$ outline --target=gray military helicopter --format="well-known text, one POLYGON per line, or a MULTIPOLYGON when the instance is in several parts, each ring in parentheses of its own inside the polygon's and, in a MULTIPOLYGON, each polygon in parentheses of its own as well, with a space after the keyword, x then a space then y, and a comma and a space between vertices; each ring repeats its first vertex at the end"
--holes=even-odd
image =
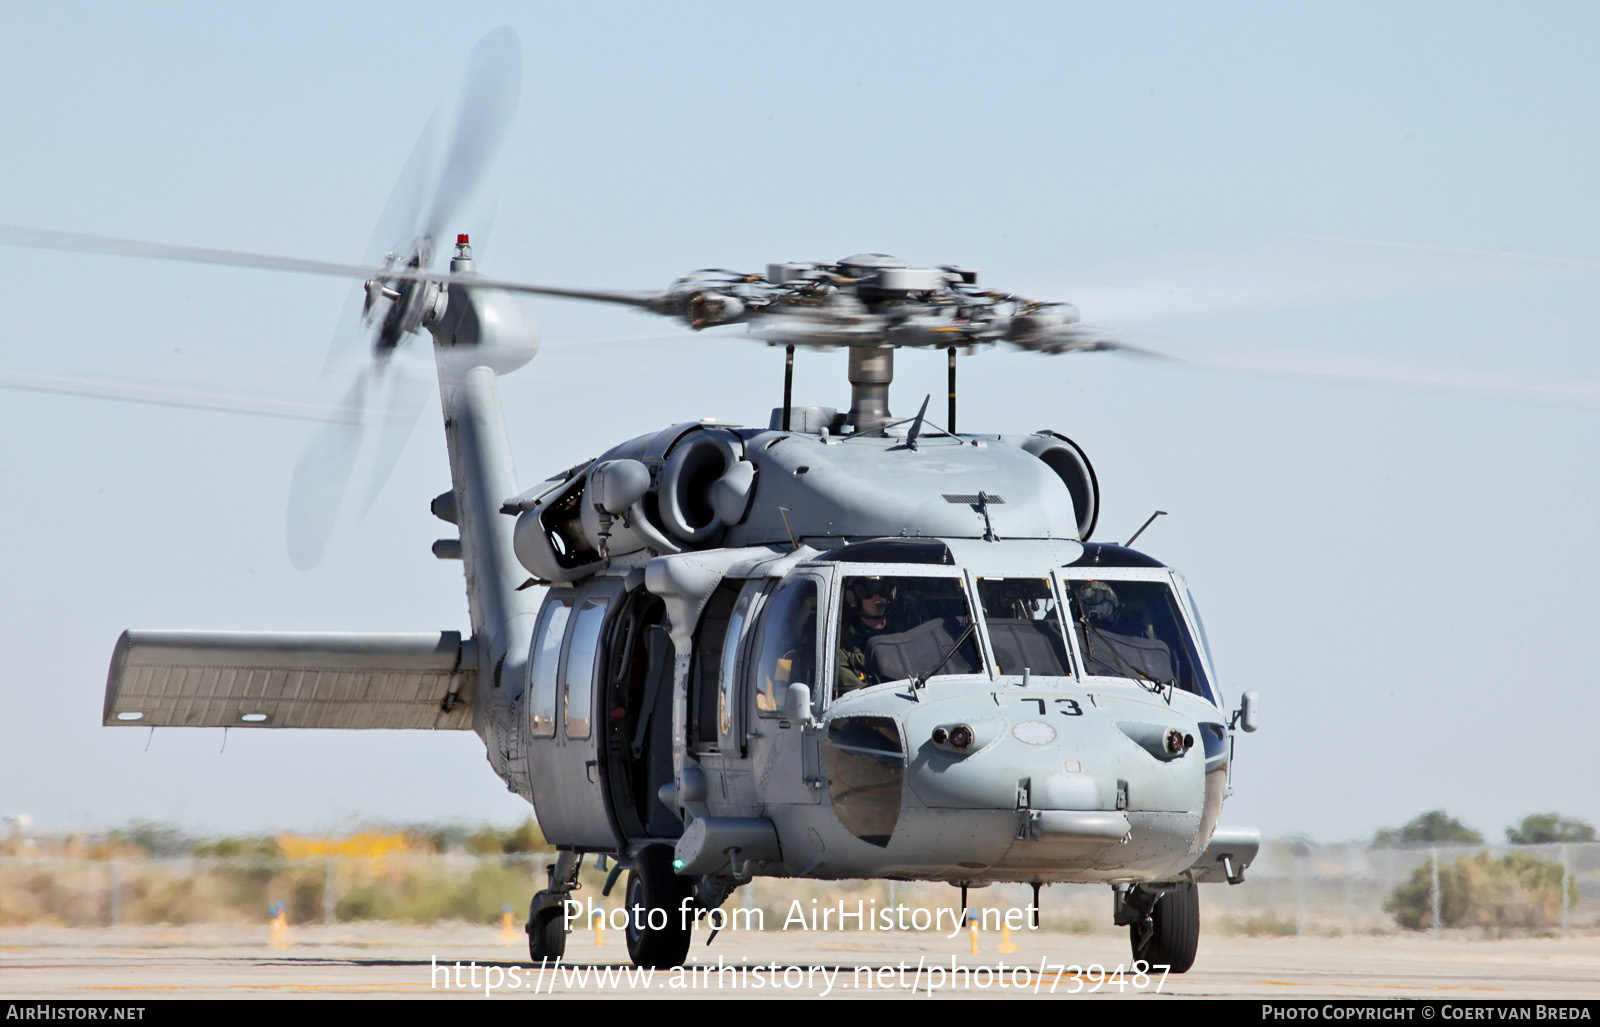
MULTIPOLYGON (((456 534, 434 544, 435 557, 463 561, 471 634, 290 634, 128 631, 117 641, 108 679, 103 723, 114 726, 475 730, 506 786, 530 802, 558 856, 531 903, 527 931, 534 960, 562 955, 569 921, 563 910, 587 854, 611 861, 607 893, 626 869, 627 947, 636 964, 669 967, 686 958, 695 912, 715 910, 752 877, 942 881, 966 889, 1008 882, 1043 884, 1109 884, 1134 957, 1181 972, 1193 965, 1199 935, 1198 883, 1239 883, 1261 845, 1258 831, 1218 826, 1230 782, 1235 731, 1256 729, 1254 693, 1230 709, 1214 673, 1197 610, 1181 573, 1126 545, 1094 542, 1100 490, 1087 455, 1065 435, 957 433, 955 367, 958 350, 1001 343, 1053 354, 1114 346, 1082 326, 1073 307, 983 288, 974 269, 915 266, 876 252, 831 262, 770 264, 762 274, 696 271, 657 293, 572 289, 497 280, 477 272, 468 237, 458 236, 447 272, 430 268, 449 202, 438 202, 408 246, 372 268, 12 228, 0 233, 10 243, 357 276, 364 286, 376 375, 410 335, 431 334, 453 482, 430 507, 456 534), (744 325, 753 338, 786 350, 783 400, 763 428, 691 420, 619 444, 528 489, 518 483, 500 413, 497 381, 535 356, 538 335, 517 294, 623 304, 701 328, 744 325), (944 349, 951 377, 945 423, 889 412, 896 349, 944 349), (795 348, 847 348, 850 403, 845 410, 792 401, 795 348)), ((444 166, 467 166, 491 148, 462 133, 444 166)))

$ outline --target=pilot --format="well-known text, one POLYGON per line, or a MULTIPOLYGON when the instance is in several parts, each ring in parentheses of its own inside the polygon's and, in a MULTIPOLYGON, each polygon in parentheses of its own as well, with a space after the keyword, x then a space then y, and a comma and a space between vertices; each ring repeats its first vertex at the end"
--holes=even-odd
POLYGON ((837 694, 843 694, 876 682, 876 675, 869 673, 867 650, 871 638, 888 633, 888 613, 894 599, 895 589, 879 577, 857 577, 846 581, 842 596, 844 607, 840 625, 837 659, 837 694))
POLYGON ((1089 581, 1077 587, 1077 596, 1087 632, 1079 632, 1086 659, 1086 674, 1140 678, 1167 684, 1174 679, 1175 671, 1170 645, 1158 637, 1147 608, 1136 597, 1129 603, 1105 582, 1089 581))
POLYGON ((1079 598, 1083 614, 1093 625, 1109 630, 1115 630, 1114 619, 1118 612, 1118 602, 1115 592, 1105 583, 1098 581, 1088 581, 1079 588, 1079 598))

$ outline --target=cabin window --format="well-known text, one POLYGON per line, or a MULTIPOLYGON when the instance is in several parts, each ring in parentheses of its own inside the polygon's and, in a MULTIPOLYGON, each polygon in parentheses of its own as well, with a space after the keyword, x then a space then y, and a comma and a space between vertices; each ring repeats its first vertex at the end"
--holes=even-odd
POLYGON ((724 581, 713 593, 700 616, 694 635, 690 680, 691 743, 705 751, 716 751, 719 731, 720 676, 724 662, 724 643, 737 641, 737 632, 729 633, 729 622, 743 581, 724 581))
POLYGON ((735 692, 741 635, 752 605, 762 589, 761 582, 752 582, 746 586, 736 602, 728 623, 721 658, 718 693, 717 720, 718 735, 724 744, 729 744, 735 736, 735 692))
POLYGON ((843 579, 835 673, 836 695, 883 682, 925 677, 980 673, 983 667, 975 634, 967 631, 972 624, 971 608, 959 578, 947 577, 856 575, 843 579))
POLYGON ((763 717, 783 717, 789 684, 814 685, 816 680, 816 651, 818 588, 814 579, 801 577, 783 583, 766 603, 760 624, 760 636, 752 650, 755 654, 753 686, 757 714, 763 717))
POLYGON ((529 696, 530 732, 535 737, 553 737, 555 733, 555 716, 558 666, 561 646, 570 612, 570 601, 565 599, 552 599, 545 605, 532 644, 531 667, 531 685, 529 696))
POLYGON ((565 732, 569 739, 585 739, 590 737, 597 650, 608 607, 607 599, 591 598, 585 600, 577 611, 572 631, 563 675, 565 732))
POLYGON ((1176 688, 1211 700, 1212 696, 1193 641, 1185 625, 1177 599, 1166 581, 1070 580, 1067 585, 1077 639, 1086 675, 1129 678, 1150 686, 1176 688))
POLYGON ((1072 672, 1057 602, 1049 581, 1043 578, 983 578, 978 580, 977 587, 994 659, 1000 675, 1021 675, 1026 669, 1031 675, 1070 676, 1072 672))

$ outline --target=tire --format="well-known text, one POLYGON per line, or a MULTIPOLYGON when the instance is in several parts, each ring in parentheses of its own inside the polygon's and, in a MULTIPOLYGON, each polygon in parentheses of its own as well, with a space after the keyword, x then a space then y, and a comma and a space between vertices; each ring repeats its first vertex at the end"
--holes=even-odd
POLYGON ((1194 883, 1184 883, 1161 895, 1151 913, 1153 931, 1143 951, 1138 948, 1140 925, 1129 927, 1134 959, 1142 959, 1152 965, 1168 965, 1172 974, 1184 973, 1192 967, 1197 954, 1200 923, 1198 888, 1194 883))
POLYGON ((543 960, 556 961, 564 955, 567 934, 561 906, 542 909, 536 908, 530 911, 530 919, 526 929, 529 937, 530 960, 537 963, 543 960))
POLYGON ((629 873, 624 902, 629 913, 625 935, 630 958, 636 966, 663 969, 680 966, 687 955, 691 939, 692 923, 684 924, 683 900, 692 895, 693 881, 675 873, 672 864, 674 850, 664 845, 650 845, 639 852, 629 873))

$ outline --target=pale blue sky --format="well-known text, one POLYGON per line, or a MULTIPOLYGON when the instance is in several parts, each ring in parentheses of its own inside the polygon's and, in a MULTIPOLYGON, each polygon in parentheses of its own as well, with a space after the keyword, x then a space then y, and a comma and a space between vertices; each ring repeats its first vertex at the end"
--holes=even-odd
MULTIPOLYGON (((1322 235, 1600 261, 1597 8, 1589 4, 533 4, 11 5, 0 6, 0 221, 343 260, 358 259, 414 137, 484 31, 510 23, 525 47, 522 105, 496 173, 497 208, 479 266, 497 275, 563 284, 650 288, 688 270, 885 250, 914 262, 976 265, 993 285, 1077 302, 1090 321, 1168 338, 1560 378, 1597 375, 1597 269, 1314 241, 1322 235)), ((1226 821, 1335 840, 1443 806, 1491 834, 1528 812, 1550 809, 1600 822, 1589 735, 1599 709, 1592 666, 1600 410, 1235 376, 1102 355, 1053 359, 995 350, 962 363, 963 429, 1065 432, 1087 448, 1105 490, 1100 539, 1120 542, 1156 508, 1170 511, 1140 543, 1187 574, 1205 615, 1227 694, 1261 691, 1263 731, 1243 740, 1226 821)), ((156 732, 98 727, 109 650, 123 627, 361 630, 457 629, 466 623, 459 564, 434 561, 428 499, 449 484, 436 414, 425 419, 373 513, 342 532, 320 570, 292 571, 282 539, 287 480, 307 428, 266 419, 13 392, 0 396, 0 523, 5 539, 0 809, 55 826, 165 818, 202 830, 332 826, 352 818, 512 820, 526 809, 497 783, 474 736, 230 732, 156 732)), ((310 391, 349 290, 343 283, 277 274, 0 250, 9 371, 195 378, 310 391)), ((555 343, 653 334, 644 316, 548 301, 531 305, 552 345, 503 387, 520 476, 529 483, 635 434, 700 415, 763 424, 781 386, 781 356, 749 343, 695 341, 587 348, 555 343)), ((843 357, 801 355, 796 390, 809 403, 844 404, 843 357)), ((896 408, 943 389, 943 356, 902 354, 896 408)))

